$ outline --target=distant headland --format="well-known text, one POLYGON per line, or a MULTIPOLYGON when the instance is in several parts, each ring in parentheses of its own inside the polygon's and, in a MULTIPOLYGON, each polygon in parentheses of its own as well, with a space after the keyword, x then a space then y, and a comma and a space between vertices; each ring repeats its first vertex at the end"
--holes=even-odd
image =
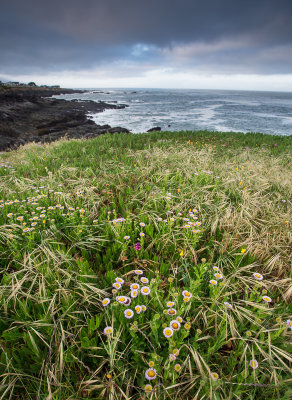
POLYGON ((87 116, 89 112, 97 113, 109 109, 118 109, 128 107, 124 104, 119 105, 107 103, 102 101, 96 102, 88 100, 86 101, 74 100, 68 101, 51 97, 61 94, 83 93, 87 91, 83 90, 77 90, 61 88, 57 85, 51 86, 43 85, 39 86, 32 82, 27 83, 13 82, 0 82, 0 151, 14 149, 29 142, 38 142, 42 143, 55 141, 65 136, 69 138, 91 138, 107 132, 129 132, 127 129, 119 127, 112 127, 108 125, 98 125, 87 116))

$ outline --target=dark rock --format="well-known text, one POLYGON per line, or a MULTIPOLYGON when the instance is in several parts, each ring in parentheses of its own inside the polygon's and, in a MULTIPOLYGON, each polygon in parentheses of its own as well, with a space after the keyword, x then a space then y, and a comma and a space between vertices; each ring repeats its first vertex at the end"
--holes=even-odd
POLYGON ((146 132, 150 132, 161 131, 161 127, 154 127, 150 129, 146 132))
POLYGON ((112 128, 108 125, 99 126, 86 115, 90 112, 95 113, 101 112, 107 109, 121 109, 127 106, 123 104, 109 104, 102 101, 96 102, 91 100, 87 101, 68 101, 61 99, 49 98, 48 96, 64 93, 74 93, 74 91, 69 89, 37 87, 11 88, 6 90, 0 91, 0 151, 15 148, 27 142, 35 141, 43 143, 57 140, 64 136, 70 139, 75 138, 94 137, 104 133, 125 132, 130 132, 126 129, 120 127, 112 128))

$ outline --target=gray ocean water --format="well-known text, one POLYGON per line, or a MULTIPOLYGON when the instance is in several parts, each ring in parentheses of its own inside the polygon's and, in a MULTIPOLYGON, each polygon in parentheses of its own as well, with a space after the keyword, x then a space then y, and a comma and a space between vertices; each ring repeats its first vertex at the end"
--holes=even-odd
POLYGON ((134 133, 144 132, 155 126, 159 126, 164 130, 174 131, 183 130, 203 130, 243 132, 258 132, 286 136, 292 134, 292 93, 286 92, 231 91, 215 90, 181 90, 159 89, 91 89, 87 93, 55 96, 59 98, 101 101, 117 104, 128 104, 128 108, 116 110, 107 110, 102 113, 90 115, 97 124, 108 124, 112 126, 121 126, 127 128, 134 133))

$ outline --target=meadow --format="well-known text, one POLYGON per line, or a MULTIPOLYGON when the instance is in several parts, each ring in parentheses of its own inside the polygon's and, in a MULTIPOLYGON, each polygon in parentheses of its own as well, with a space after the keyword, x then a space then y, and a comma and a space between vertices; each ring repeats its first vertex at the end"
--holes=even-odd
POLYGON ((106 134, 90 140, 63 140, 47 145, 29 144, 15 151, 0 154, 0 399, 65 400, 90 399, 210 399, 214 400, 271 399, 288 400, 292 395, 292 347, 291 266, 292 138, 257 134, 198 132, 156 132, 144 134, 106 134))

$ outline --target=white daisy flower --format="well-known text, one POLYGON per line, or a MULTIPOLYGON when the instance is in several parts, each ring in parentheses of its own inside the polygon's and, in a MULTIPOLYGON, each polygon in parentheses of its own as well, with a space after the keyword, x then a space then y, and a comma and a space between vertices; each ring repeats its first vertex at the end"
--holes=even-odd
POLYGON ((136 275, 143 275, 143 271, 141 270, 136 270, 134 271, 136 275))
POLYGON ((129 305, 130 305, 132 301, 130 297, 126 297, 126 299, 124 303, 123 304, 128 306, 129 305))
POLYGON ((135 310, 137 314, 140 314, 142 311, 142 306, 138 305, 136 307, 135 305, 135 310))
POLYGON ((144 305, 140 306, 142 307, 142 311, 145 312, 147 309, 148 308, 144 305))
POLYGON ((112 283, 114 284, 112 285, 115 289, 119 290, 121 288, 121 284, 117 282, 114 282, 116 283, 112 283))
POLYGON ((149 295, 150 293, 150 288, 147 286, 145 286, 141 288, 141 294, 144 295, 149 295))
POLYGON ((272 300, 271 298, 267 296, 263 296, 262 298, 265 302, 269 303, 273 301, 272 300))
POLYGON ((253 276, 255 278, 258 280, 261 280, 259 281, 263 280, 263 275, 262 275, 259 273, 254 273, 253 276))
POLYGON ((215 273, 214 276, 218 279, 223 279, 223 275, 220 273, 215 273))
POLYGON ((215 285, 213 286, 217 285, 217 281, 215 280, 210 280, 209 282, 213 285, 215 285))
POLYGON ((130 285, 130 289, 133 290, 139 290, 140 285, 138 283, 134 283, 130 285))
POLYGON ((250 361, 250 365, 253 369, 257 369, 258 367, 258 361, 255 359, 254 359, 250 361))
POLYGON ((110 299, 108 298, 104 298, 106 299, 103 299, 102 303, 104 307, 108 305, 109 303, 110 305, 110 299))
POLYGON ((163 333, 166 338, 168 338, 172 337, 174 332, 172 328, 170 327, 166 327, 165 329, 164 327, 163 333))
POLYGON ((136 298, 137 297, 139 292, 137 291, 139 290, 132 290, 130 295, 132 299, 133 298, 136 298))
POLYGON ((192 298, 190 297, 192 297, 192 293, 188 292, 190 291, 184 290, 182 293, 183 296, 186 297, 192 298))
POLYGON ((120 303, 120 304, 124 304, 126 301, 126 297, 124 296, 117 296, 116 299, 116 301, 120 303))
POLYGON ((172 307, 176 304, 174 303, 176 302, 171 301, 167 302, 167 307, 171 308, 172 307))
POLYGON ((140 280, 141 282, 145 284, 149 283, 149 279, 145 277, 141 277, 140 280))
POLYGON ((124 314, 127 319, 131 319, 134 315, 134 312, 130 309, 126 309, 124 312, 124 314))
POLYGON ((224 302, 224 304, 227 308, 232 309, 233 307, 230 303, 226 302, 224 302))
POLYGON ((138 224, 142 227, 145 227, 145 223, 141 222, 138 224))
POLYGON ((121 284, 121 285, 124 284, 124 280, 122 278, 118 277, 114 279, 116 280, 115 281, 121 284))
POLYGON ((289 319, 285 322, 287 322, 287 326, 292 330, 292 320, 289 319))
POLYGON ((177 312, 176 311, 174 308, 171 308, 167 310, 168 315, 174 316, 174 314, 175 316, 177 312))
POLYGON ((176 360, 176 356, 173 354, 169 354, 169 360, 171 361, 175 361, 176 360))
POLYGON ((178 331, 180 329, 181 325, 178 320, 173 320, 170 322, 170 326, 174 331, 178 331))
POLYGON ((145 373, 145 377, 147 380, 151 380, 156 378, 157 374, 156 369, 152 368, 148 368, 150 369, 147 369, 145 373))
POLYGON ((113 327, 109 326, 108 326, 104 328, 104 333, 105 335, 109 335, 113 333, 113 327))

